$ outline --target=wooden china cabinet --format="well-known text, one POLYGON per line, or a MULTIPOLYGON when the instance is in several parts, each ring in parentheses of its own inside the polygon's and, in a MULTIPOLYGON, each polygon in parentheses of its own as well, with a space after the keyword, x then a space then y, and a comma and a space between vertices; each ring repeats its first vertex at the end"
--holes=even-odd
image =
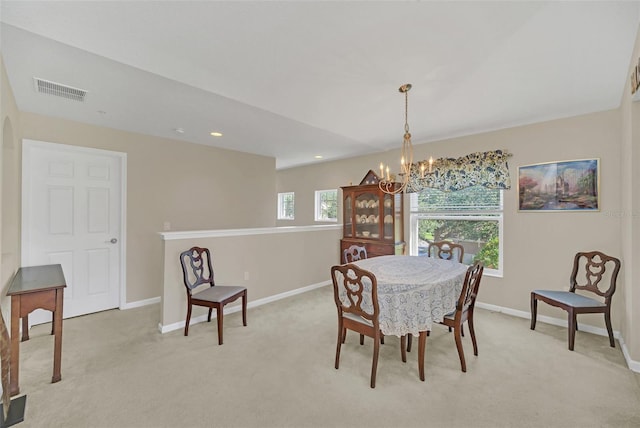
POLYGON ((402 193, 394 195, 384 193, 378 186, 379 178, 371 169, 365 176, 359 185, 341 187, 343 200, 343 236, 340 242, 340 251, 341 263, 344 263, 343 256, 344 250, 355 244, 366 247, 368 257, 397 254, 403 254, 405 249, 403 221, 404 217, 403 197, 402 193))

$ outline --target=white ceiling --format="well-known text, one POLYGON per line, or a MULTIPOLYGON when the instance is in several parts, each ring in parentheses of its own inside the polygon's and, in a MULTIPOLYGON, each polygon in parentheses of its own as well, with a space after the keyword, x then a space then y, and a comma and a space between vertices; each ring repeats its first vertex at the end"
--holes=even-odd
POLYGON ((639 1, 566 2, 514 1, 427 2, 213 1, 123 1, 117 2, 1 1, 1 50, 19 110, 136 132, 275 157, 277 169, 316 162, 314 154, 329 160, 400 148, 404 122, 404 96, 397 91, 401 84, 413 83, 409 96, 409 122, 414 144, 619 107, 640 17, 639 1), (83 103, 35 92, 34 76, 89 91, 83 103), (208 135, 213 129, 225 134, 220 139, 208 135), (184 134, 175 133, 175 128, 184 128, 184 134))

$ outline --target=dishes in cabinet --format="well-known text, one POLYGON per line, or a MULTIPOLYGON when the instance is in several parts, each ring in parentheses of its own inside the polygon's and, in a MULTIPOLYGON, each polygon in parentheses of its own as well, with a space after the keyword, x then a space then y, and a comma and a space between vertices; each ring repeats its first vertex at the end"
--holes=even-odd
POLYGON ((367 221, 367 215, 365 214, 363 214, 359 216, 359 222, 362 223, 366 223, 367 221))
POLYGON ((367 223, 377 223, 377 219, 376 216, 372 215, 370 215, 367 219, 367 223))
POLYGON ((386 208, 390 208, 392 206, 392 202, 391 199, 386 199, 384 203, 384 205, 386 208))
POLYGON ((370 233, 369 231, 363 231, 362 234, 365 237, 369 237, 370 233))
POLYGON ((373 238, 377 238, 375 239, 379 238, 379 234, 378 233, 375 233, 371 234, 372 239, 373 238))
POLYGON ((386 215, 384 218, 384 223, 386 224, 393 223, 393 219, 392 215, 386 215))

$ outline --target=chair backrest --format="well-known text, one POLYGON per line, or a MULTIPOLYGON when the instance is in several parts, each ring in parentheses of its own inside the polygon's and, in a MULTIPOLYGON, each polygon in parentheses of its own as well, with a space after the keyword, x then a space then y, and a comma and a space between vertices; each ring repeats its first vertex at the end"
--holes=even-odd
POLYGON ((468 268, 465 277, 462 289, 456 307, 456 311, 461 312, 471 309, 475 306, 475 303, 483 273, 484 266, 482 262, 477 262, 468 268))
POLYGON ((458 262, 462 263, 464 256, 464 247, 461 245, 453 242, 447 241, 438 241, 430 243, 428 253, 430 257, 443 259, 448 260, 454 260, 457 258, 458 262))
POLYGON ((353 244, 349 248, 344 250, 343 255, 343 263, 351 263, 355 261, 363 259, 367 259, 367 252, 366 247, 353 244))
POLYGON ((374 274, 353 264, 336 265, 331 268, 331 274, 334 291, 334 299, 338 310, 338 314, 341 318, 344 313, 349 313, 363 318, 372 322, 375 328, 379 328, 379 309, 377 293, 377 281, 374 274))
POLYGON ((210 252, 207 248, 193 247, 179 254, 183 273, 184 284, 189 294, 195 288, 203 284, 215 285, 214 278, 214 272, 212 268, 210 252))
POLYGON ((620 260, 614 257, 605 254, 599 251, 592 251, 590 252, 579 252, 575 255, 572 273, 570 279, 570 291, 575 292, 576 289, 595 293, 600 296, 604 297, 606 302, 609 303, 612 295, 615 291, 617 278, 621 265, 620 260))

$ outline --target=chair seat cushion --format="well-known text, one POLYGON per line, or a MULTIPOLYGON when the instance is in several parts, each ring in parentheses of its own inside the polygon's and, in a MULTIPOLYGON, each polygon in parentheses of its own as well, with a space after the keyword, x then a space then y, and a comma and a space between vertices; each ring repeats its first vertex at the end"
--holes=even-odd
POLYGON ((571 292, 566 291, 544 290, 534 290, 533 293, 546 298, 574 307, 603 307, 607 306, 603 302, 593 299, 571 292))
POLYGON ((192 295, 192 299, 203 300, 213 302, 220 302, 237 295, 240 295, 247 288, 240 286, 218 286, 216 285, 199 292, 192 295))
POLYGON ((346 312, 343 312, 343 317, 368 326, 373 327, 373 323, 371 321, 354 314, 346 312))

